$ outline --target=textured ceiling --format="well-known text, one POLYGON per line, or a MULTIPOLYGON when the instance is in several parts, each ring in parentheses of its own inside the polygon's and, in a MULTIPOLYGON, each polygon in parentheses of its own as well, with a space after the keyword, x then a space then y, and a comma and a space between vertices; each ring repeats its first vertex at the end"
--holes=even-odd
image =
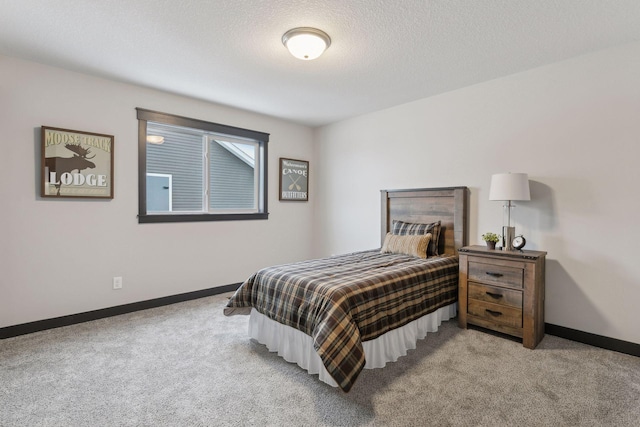
POLYGON ((434 95, 587 53, 640 40, 640 0, 230 0, 0 0, 0 54, 18 57, 254 111, 313 126, 320 125, 434 95), (328 32, 333 45, 316 61, 301 61, 292 57, 280 42, 284 31, 297 26, 313 26, 328 32))

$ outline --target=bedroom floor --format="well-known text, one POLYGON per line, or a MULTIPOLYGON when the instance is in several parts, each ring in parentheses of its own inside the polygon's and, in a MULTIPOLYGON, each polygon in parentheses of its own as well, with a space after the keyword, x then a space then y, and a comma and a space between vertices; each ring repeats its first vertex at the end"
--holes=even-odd
POLYGON ((224 317, 221 311, 229 295, 220 295, 0 341, 0 426, 78 426, 101 425, 138 426, 415 426, 602 425, 633 426, 640 417, 640 358, 605 350, 547 335, 535 351, 527 350, 520 343, 476 330, 460 330, 455 320, 443 323, 439 332, 430 334, 408 355, 382 369, 364 370, 349 394, 330 387, 246 337, 247 316, 224 317))

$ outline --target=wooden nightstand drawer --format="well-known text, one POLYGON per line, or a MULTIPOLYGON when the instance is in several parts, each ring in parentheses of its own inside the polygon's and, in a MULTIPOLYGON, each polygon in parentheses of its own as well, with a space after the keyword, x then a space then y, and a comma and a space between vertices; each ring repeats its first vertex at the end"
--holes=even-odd
POLYGON ((510 266, 492 264, 470 261, 468 267, 468 280, 479 281, 479 282, 519 288, 523 288, 523 268, 510 266))
POLYGON ((522 291, 508 289, 492 286, 488 286, 472 282, 468 282, 468 298, 481 301, 522 309, 522 291))
POLYGON ((516 328, 522 328, 522 309, 518 308, 509 307, 502 305, 470 299, 468 301, 468 314, 474 316, 484 319, 489 320, 494 323, 516 328))

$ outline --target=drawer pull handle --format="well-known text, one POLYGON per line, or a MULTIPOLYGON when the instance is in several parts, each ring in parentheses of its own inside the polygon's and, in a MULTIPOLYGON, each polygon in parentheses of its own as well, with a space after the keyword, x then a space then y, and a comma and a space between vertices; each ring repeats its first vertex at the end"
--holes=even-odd
POLYGON ((489 309, 485 309, 486 312, 495 317, 501 316, 502 314, 501 312, 495 311, 489 309))
POLYGON ((502 273, 488 272, 485 273, 488 275, 494 277, 502 277, 503 275, 502 273))
POLYGON ((499 299, 503 297, 503 296, 504 295, 495 293, 489 292, 487 290, 486 295, 487 295, 495 299, 499 299))

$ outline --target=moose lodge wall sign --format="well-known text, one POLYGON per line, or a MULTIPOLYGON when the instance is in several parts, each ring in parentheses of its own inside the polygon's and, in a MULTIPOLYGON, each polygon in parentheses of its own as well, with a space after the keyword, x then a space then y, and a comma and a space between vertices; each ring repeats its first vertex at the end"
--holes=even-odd
POLYGON ((284 201, 308 201, 309 162, 299 160, 280 158, 280 171, 279 200, 284 201))
POLYGON ((49 197, 113 198, 113 172, 114 150, 114 136, 42 126, 41 131, 42 138, 41 159, 41 197, 49 197))

